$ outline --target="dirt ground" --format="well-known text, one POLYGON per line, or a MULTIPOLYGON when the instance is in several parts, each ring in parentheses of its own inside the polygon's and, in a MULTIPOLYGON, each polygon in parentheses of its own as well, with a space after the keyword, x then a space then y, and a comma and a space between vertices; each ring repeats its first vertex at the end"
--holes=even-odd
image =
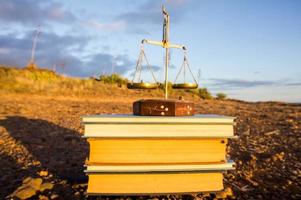
MULTIPOLYGON (((80 116, 87 114, 131 113, 131 103, 134 99, 109 98, 105 99, 98 97, 85 98, 71 97, 57 97, 15 94, 0 94, 0 199, 5 199, 18 188, 27 177, 42 179, 43 183, 48 183, 49 189, 41 190, 31 199, 86 199, 87 178, 83 172, 83 167, 88 151, 88 146, 85 140, 81 138, 83 131, 80 116)), ((230 157, 236 164, 236 170, 225 173, 225 184, 226 192, 216 195, 212 194, 176 195, 153 197, 118 197, 118 199, 212 199, 222 197, 237 199, 301 199, 301 104, 290 104, 270 102, 260 103, 251 103, 236 101, 199 100, 195 99, 197 113, 207 113, 228 115, 237 117, 237 124, 235 131, 239 138, 231 141, 228 149, 230 157)), ((99 197, 98 199, 110 199, 107 197, 99 197)))

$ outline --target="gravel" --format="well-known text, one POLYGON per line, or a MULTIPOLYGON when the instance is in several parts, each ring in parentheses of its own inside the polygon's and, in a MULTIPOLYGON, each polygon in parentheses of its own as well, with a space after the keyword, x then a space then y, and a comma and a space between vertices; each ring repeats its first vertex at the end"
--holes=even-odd
MULTIPOLYGON (((131 105, 133 100, 111 99, 103 99, 99 97, 78 97, 46 96, 25 94, 1 94, 0 105, 0 199, 6 199, 17 190, 28 177, 39 180, 52 186, 46 189, 37 191, 30 199, 87 199, 86 191, 87 183, 87 178, 83 172, 85 160, 88 153, 88 146, 86 141, 81 138, 83 131, 80 116, 87 114, 131 113, 131 105)), ((230 141, 228 149, 229 157, 236 162, 236 170, 225 173, 225 192, 217 194, 172 195, 164 196, 121 197, 117 199, 210 199, 219 198, 242 199, 301 199, 301 104, 290 104, 274 102, 266 102, 252 103, 230 100, 219 101, 215 100, 196 100, 196 113, 219 114, 237 117, 237 125, 234 132, 239 137, 230 141)), ((94 199, 109 199, 106 197, 97 197, 94 199)))

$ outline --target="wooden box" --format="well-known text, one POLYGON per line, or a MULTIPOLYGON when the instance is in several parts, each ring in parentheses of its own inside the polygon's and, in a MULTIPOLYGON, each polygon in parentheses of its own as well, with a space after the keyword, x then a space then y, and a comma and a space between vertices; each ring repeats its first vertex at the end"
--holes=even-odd
POLYGON ((190 116, 194 115, 194 103, 192 102, 181 100, 151 99, 140 99, 142 100, 135 101, 133 104, 133 115, 150 116, 190 116))

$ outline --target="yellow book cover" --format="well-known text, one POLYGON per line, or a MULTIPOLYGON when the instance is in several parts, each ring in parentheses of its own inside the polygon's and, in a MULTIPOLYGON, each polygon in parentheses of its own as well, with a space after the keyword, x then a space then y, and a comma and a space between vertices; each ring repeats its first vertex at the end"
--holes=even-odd
POLYGON ((132 138, 113 139, 97 138, 89 138, 88 141, 90 145, 89 164, 144 164, 151 163, 149 164, 174 163, 209 163, 214 162, 216 163, 225 162, 227 139, 221 139, 181 138, 176 139, 174 138, 158 138, 154 139, 132 138))
POLYGON ((137 174, 89 174, 88 188, 87 191, 89 195, 97 194, 110 195, 129 194, 133 195, 138 194, 161 194, 184 193, 195 193, 209 191, 219 191, 223 189, 223 174, 220 172, 211 172, 207 173, 159 173, 145 174, 141 173, 137 174))

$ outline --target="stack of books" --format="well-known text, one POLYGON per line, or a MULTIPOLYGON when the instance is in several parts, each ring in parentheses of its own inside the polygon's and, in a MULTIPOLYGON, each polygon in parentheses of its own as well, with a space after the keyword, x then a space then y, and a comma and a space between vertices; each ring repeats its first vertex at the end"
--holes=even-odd
POLYGON ((226 153, 227 143, 228 139, 234 137, 233 131, 234 121, 234 117, 229 117, 217 115, 200 115, 180 117, 175 117, 120 115, 93 115, 82 117, 85 130, 84 136, 87 140, 90 146, 89 159, 88 157, 86 172, 89 178, 88 185, 88 194, 92 195, 151 194, 194 193, 200 192, 219 191, 223 189, 223 173, 227 170, 233 169, 233 162, 228 161, 226 153))

